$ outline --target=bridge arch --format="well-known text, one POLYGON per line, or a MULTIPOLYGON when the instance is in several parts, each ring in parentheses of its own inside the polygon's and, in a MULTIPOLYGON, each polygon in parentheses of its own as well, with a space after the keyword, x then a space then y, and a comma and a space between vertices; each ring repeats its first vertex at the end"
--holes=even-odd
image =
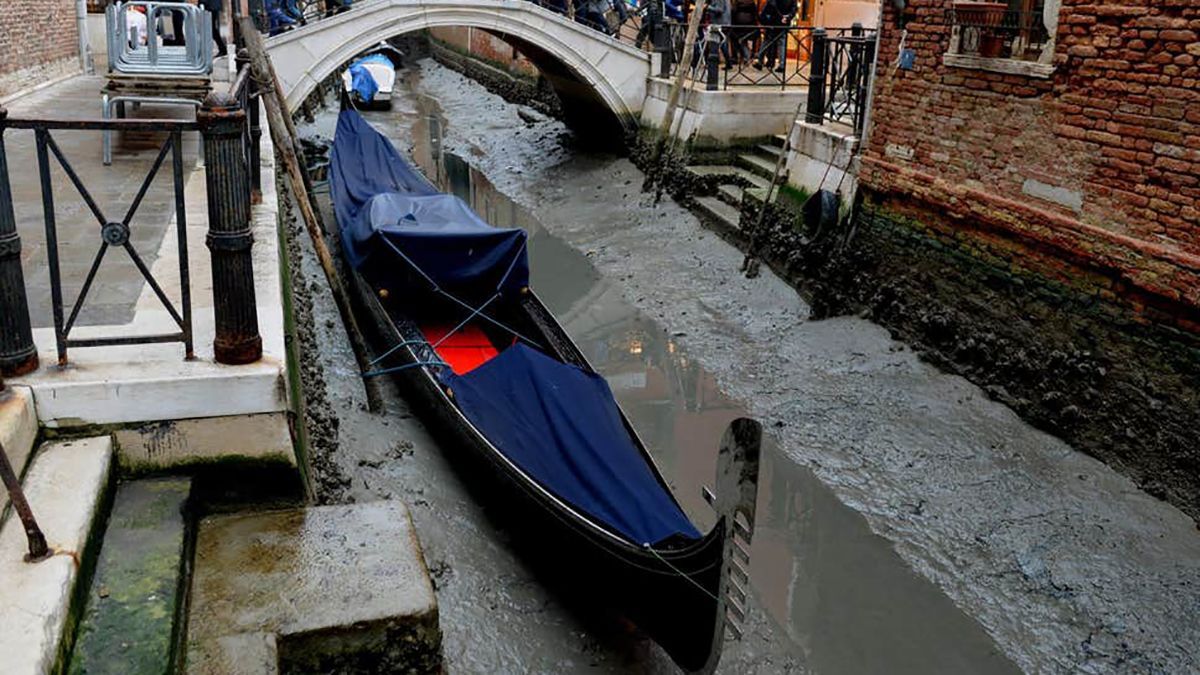
POLYGON ((486 29, 513 43, 534 62, 564 99, 564 110, 570 119, 572 110, 592 96, 626 126, 637 122, 646 93, 646 80, 649 73, 649 55, 526 0, 369 0, 355 3, 352 10, 268 39, 267 45, 291 110, 296 110, 321 82, 344 66, 353 57, 383 40, 427 28, 459 26, 486 29))

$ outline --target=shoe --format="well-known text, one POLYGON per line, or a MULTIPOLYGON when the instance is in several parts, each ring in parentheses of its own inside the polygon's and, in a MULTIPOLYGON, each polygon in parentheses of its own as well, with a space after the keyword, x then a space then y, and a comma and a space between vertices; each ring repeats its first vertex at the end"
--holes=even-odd
POLYGON ((753 67, 757 70, 762 70, 763 65, 762 62, 756 62, 753 67))
POLYGON ((228 53, 227 50, 218 50, 216 54, 215 53, 215 58, 221 58, 227 56, 228 53))
POLYGON ((774 72, 779 73, 784 73, 786 69, 785 68, 784 66, 780 66, 776 68, 775 67, 774 72))

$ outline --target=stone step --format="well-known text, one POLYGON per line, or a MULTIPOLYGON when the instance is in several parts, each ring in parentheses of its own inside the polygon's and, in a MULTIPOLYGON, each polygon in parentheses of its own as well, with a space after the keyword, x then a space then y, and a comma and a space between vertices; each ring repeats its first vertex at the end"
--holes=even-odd
POLYGON ((188 673, 210 675, 298 672, 438 672, 441 665, 441 641, 436 600, 407 506, 394 500, 368 503, 213 516, 201 520, 198 530, 189 611, 186 661, 188 673))
POLYGON ((43 675, 57 668, 61 645, 68 629, 72 597, 79 579, 81 562, 89 559, 88 543, 93 530, 103 519, 101 509, 107 499, 114 450, 111 437, 96 437, 49 443, 40 447, 23 482, 27 498, 53 552, 50 558, 34 563, 23 561, 27 550, 26 539, 19 517, 11 517, 0 530, 0 649, 4 675, 43 675))
POLYGON ((184 557, 186 553, 186 527, 184 510, 191 490, 191 478, 156 478, 123 483, 118 487, 97 562, 94 579, 78 629, 76 641, 67 672, 76 675, 153 675, 175 671, 176 623, 183 601, 184 557))
POLYGON ((780 148, 784 147, 787 141, 787 136, 784 134, 776 134, 771 137, 769 141, 772 145, 780 148))
POLYGON ((769 181, 774 174, 776 161, 754 154, 739 154, 737 158, 738 165, 768 180, 769 181))
MULTIPOLYGON (((33 449, 38 429, 38 425, 32 392, 26 387, 8 386, 0 394, 0 442, 14 471, 20 477, 24 472, 33 449)), ((0 527, 11 514, 7 507, 9 500, 6 488, 0 483, 0 527)))
POLYGON ((715 225, 726 229, 735 231, 739 228, 740 214, 739 208, 729 205, 718 197, 697 197, 696 202, 705 216, 715 225))
POLYGON ((741 186, 726 184, 719 186, 717 194, 718 198, 725 203, 735 208, 740 208, 745 190, 741 186))
POLYGON ((688 167, 690 171, 697 175, 704 176, 718 176, 743 179, 755 187, 764 188, 769 184, 769 178, 765 178, 758 174, 738 166, 724 165, 696 165, 688 167))
POLYGON ((769 159, 774 164, 783 152, 782 146, 777 146, 770 144, 761 144, 755 147, 760 155, 769 159))

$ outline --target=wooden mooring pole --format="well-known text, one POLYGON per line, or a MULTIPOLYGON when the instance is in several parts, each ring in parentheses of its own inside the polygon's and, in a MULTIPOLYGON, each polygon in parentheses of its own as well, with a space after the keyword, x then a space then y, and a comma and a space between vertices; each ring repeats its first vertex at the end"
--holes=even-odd
MULTIPOLYGON (((245 41, 252 75, 260 89, 266 109, 269 129, 277 152, 284 165, 305 225, 350 339, 360 372, 368 372, 370 362, 365 341, 352 310, 351 302, 324 239, 324 231, 312 202, 305 175, 298 158, 296 132, 286 109, 286 102, 262 38, 248 16, 241 19, 241 32, 245 41)), ((371 412, 380 412, 383 408, 382 394, 375 379, 367 379, 363 381, 371 412)))

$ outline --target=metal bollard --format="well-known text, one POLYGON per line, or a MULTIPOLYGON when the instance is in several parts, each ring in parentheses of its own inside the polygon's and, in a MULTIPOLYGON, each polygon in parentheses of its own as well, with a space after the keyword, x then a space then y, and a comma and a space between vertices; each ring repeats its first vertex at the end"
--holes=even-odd
POLYGON ((810 68, 809 87, 805 119, 807 123, 820 124, 824 117, 827 58, 827 37, 825 28, 815 28, 812 33, 812 44, 810 68))
POLYGON ((217 362, 229 365, 241 365, 259 360, 262 355, 262 343, 258 325, 251 251, 252 245, 250 191, 247 161, 241 144, 246 115, 235 99, 225 93, 211 93, 197 113, 197 122, 203 137, 206 174, 209 226, 206 241, 211 253, 216 333, 213 352, 217 362))
POLYGON ((17 231, 3 135, 7 125, 7 110, 0 106, 0 373, 11 376, 27 374, 39 366, 36 346, 33 341, 26 292, 21 263, 21 240, 17 231))
POLYGON ((706 77, 706 90, 710 91, 714 91, 718 89, 719 77, 720 40, 716 37, 717 33, 715 28, 710 26, 705 41, 706 77))

